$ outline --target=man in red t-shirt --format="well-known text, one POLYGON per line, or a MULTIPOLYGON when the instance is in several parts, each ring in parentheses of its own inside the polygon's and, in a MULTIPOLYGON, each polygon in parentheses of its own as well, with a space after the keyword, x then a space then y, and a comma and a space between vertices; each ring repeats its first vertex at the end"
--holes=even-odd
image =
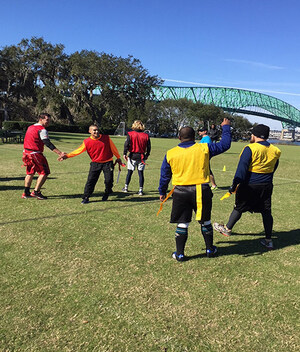
POLYGON ((144 132, 145 128, 144 124, 139 120, 135 120, 132 126, 132 131, 128 133, 127 138, 124 145, 124 149, 123 156, 127 163, 127 167, 128 171, 123 192, 128 192, 128 188, 133 172, 136 168, 138 169, 139 181, 139 190, 138 194, 143 195, 144 178, 145 160, 149 157, 151 149, 151 144, 150 139, 148 134, 144 132), (126 155, 129 151, 129 156, 126 155))
POLYGON ((37 123, 28 127, 24 138, 23 163, 26 168, 25 187, 22 197, 23 199, 34 197, 41 200, 48 199, 40 191, 50 172, 49 166, 47 160, 43 154, 44 149, 44 145, 61 157, 65 154, 55 147, 51 142, 48 136, 48 133, 46 129, 49 125, 51 116, 46 113, 39 114, 38 123, 37 123), (35 173, 39 174, 34 190, 30 193, 31 184, 35 173))
POLYGON ((102 198, 103 202, 107 200, 110 193, 112 193, 113 181, 113 169, 114 171, 113 155, 117 158, 116 162, 122 165, 119 153, 115 145, 108 135, 99 134, 98 126, 92 124, 89 128, 90 137, 84 140, 80 147, 58 159, 61 161, 68 158, 74 157, 86 151, 91 159, 90 168, 88 178, 85 186, 83 198, 81 203, 85 204, 89 203, 89 198, 94 191, 95 186, 99 178, 101 172, 102 170, 104 174, 105 192, 102 198))

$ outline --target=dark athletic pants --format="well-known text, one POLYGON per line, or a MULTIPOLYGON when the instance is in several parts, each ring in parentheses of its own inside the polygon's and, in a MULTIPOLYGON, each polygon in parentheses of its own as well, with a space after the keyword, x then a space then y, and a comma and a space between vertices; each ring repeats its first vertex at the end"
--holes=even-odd
POLYGON ((91 162, 90 164, 90 168, 88 178, 85 186, 83 198, 89 198, 92 194, 94 191, 95 186, 99 178, 101 171, 103 171, 104 175, 105 193, 110 193, 112 192, 113 182, 113 163, 114 162, 111 161, 104 163, 91 162))
MULTIPOLYGON (((144 171, 142 170, 138 170, 139 180, 139 187, 142 188, 143 188, 144 184, 144 171)), ((128 185, 130 184, 131 179, 133 172, 133 170, 128 170, 128 171, 125 184, 128 185)))
POLYGON ((271 212, 271 199, 273 188, 273 186, 270 182, 265 184, 241 184, 237 190, 235 200, 236 204, 234 209, 231 214, 228 222, 226 226, 231 229, 241 217, 244 212, 248 211, 253 212, 257 212, 262 214, 263 224, 265 232, 266 238, 269 239, 271 238, 273 225, 273 218, 271 212))
MULTIPOLYGON (((273 226, 273 218, 271 212, 271 210, 266 210, 261 212, 262 216, 264 229, 265 231, 265 235, 267 239, 271 239, 273 226)), ((241 218, 242 214, 242 213, 234 209, 231 214, 229 218, 229 220, 226 226, 227 226, 228 229, 232 229, 233 227, 240 218, 241 218)))

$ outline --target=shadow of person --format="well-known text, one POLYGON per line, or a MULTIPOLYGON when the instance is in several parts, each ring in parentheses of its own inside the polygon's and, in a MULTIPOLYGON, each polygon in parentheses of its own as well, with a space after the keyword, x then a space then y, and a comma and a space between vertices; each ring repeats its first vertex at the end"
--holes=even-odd
MULTIPOLYGON (((114 192, 113 193, 109 195, 108 201, 119 202, 142 202, 157 201, 159 208, 159 197, 157 196, 147 196, 147 193, 140 197, 137 193, 131 192, 133 193, 114 192)), ((55 198, 60 199, 66 199, 83 198, 83 193, 79 193, 81 194, 61 194, 48 196, 49 199, 55 198)), ((102 192, 94 192, 92 196, 89 199, 89 203, 93 203, 102 202, 102 197, 104 193, 102 192)))
POLYGON ((24 188, 24 186, 15 186, 11 185, 13 186, 5 185, 0 185, 0 191, 16 190, 23 190, 24 188))
MULTIPOLYGON (((218 251, 216 257, 220 256, 235 255, 240 255, 244 257, 261 255, 270 250, 262 246, 260 242, 263 237, 264 239, 264 233, 252 234, 245 233, 243 234, 234 234, 229 237, 225 237, 217 234, 213 237, 215 238, 215 243, 218 247, 218 251), (234 238, 238 236, 248 236, 252 238, 239 240, 234 238), (217 245, 223 245, 223 244, 228 246, 220 247, 217 245)), ((293 246, 300 244, 300 229, 294 229, 296 230, 274 232, 272 236, 274 247, 273 251, 282 249, 286 247, 293 246)), ((185 257, 187 261, 206 257, 205 253, 201 253, 185 257)))
MULTIPOLYGON (((228 246, 219 248, 219 256, 230 255, 241 255, 247 257, 247 256, 260 255, 269 250, 260 244, 261 238, 264 238, 264 232, 256 235, 250 234, 234 234, 227 239, 229 240, 220 240, 215 236, 215 241, 216 245, 221 244, 228 244, 228 246), (234 236, 251 236, 252 238, 248 239, 238 240, 234 240, 234 236), (253 236, 260 237, 253 239, 253 236)), ((273 233, 272 237, 274 245, 274 250, 279 250, 286 247, 297 245, 300 243, 300 229, 295 229, 295 230, 275 232, 273 233)))
POLYGON ((17 180, 15 181, 21 180, 23 181, 25 177, 26 176, 18 176, 14 177, 0 177, 0 182, 12 181, 17 180))

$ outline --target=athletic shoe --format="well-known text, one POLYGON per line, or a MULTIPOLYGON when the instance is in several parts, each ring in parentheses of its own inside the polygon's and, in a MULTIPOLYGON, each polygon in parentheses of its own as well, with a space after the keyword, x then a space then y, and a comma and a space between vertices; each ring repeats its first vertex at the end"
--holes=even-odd
POLYGON ((104 193, 103 198, 102 196, 102 201, 107 201, 109 196, 109 194, 108 193, 104 193))
POLYGON ((216 246, 212 246, 212 249, 207 249, 206 251, 206 255, 208 258, 213 257, 215 256, 217 252, 217 248, 216 246))
POLYGON ((125 193, 128 193, 128 188, 125 187, 121 190, 125 193))
POLYGON ((232 231, 227 228, 226 225, 221 224, 217 223, 214 223, 213 226, 215 230, 219 232, 223 235, 227 237, 230 237, 232 233, 232 231))
POLYGON ((217 190, 218 188, 216 184, 215 186, 211 186, 211 190, 217 190))
POLYGON ((143 191, 139 191, 138 194, 139 196, 143 196, 144 195, 143 191))
POLYGON ((88 204, 89 202, 89 198, 83 198, 81 202, 81 204, 88 204))
POLYGON ((30 197, 34 197, 40 200, 46 200, 47 198, 46 196, 42 195, 42 193, 40 191, 38 192, 34 190, 35 191, 32 191, 30 195, 32 196, 30 197))
POLYGON ((273 250, 274 249, 273 242, 270 238, 270 240, 266 239, 263 239, 259 242, 269 250, 273 250))
POLYGON ((25 199, 29 198, 33 198, 32 197, 30 193, 26 193, 24 192, 21 197, 21 198, 25 199))
POLYGON ((177 253, 175 252, 172 253, 172 258, 178 260, 176 261, 182 262, 186 260, 186 257, 182 254, 177 255, 177 253))

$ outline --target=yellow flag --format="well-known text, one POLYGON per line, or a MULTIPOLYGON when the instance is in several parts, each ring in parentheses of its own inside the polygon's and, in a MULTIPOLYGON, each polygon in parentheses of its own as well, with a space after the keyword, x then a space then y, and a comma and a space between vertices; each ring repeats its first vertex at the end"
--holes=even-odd
POLYGON ((231 194, 232 193, 228 192, 219 199, 222 200, 229 198, 231 195, 231 194))

